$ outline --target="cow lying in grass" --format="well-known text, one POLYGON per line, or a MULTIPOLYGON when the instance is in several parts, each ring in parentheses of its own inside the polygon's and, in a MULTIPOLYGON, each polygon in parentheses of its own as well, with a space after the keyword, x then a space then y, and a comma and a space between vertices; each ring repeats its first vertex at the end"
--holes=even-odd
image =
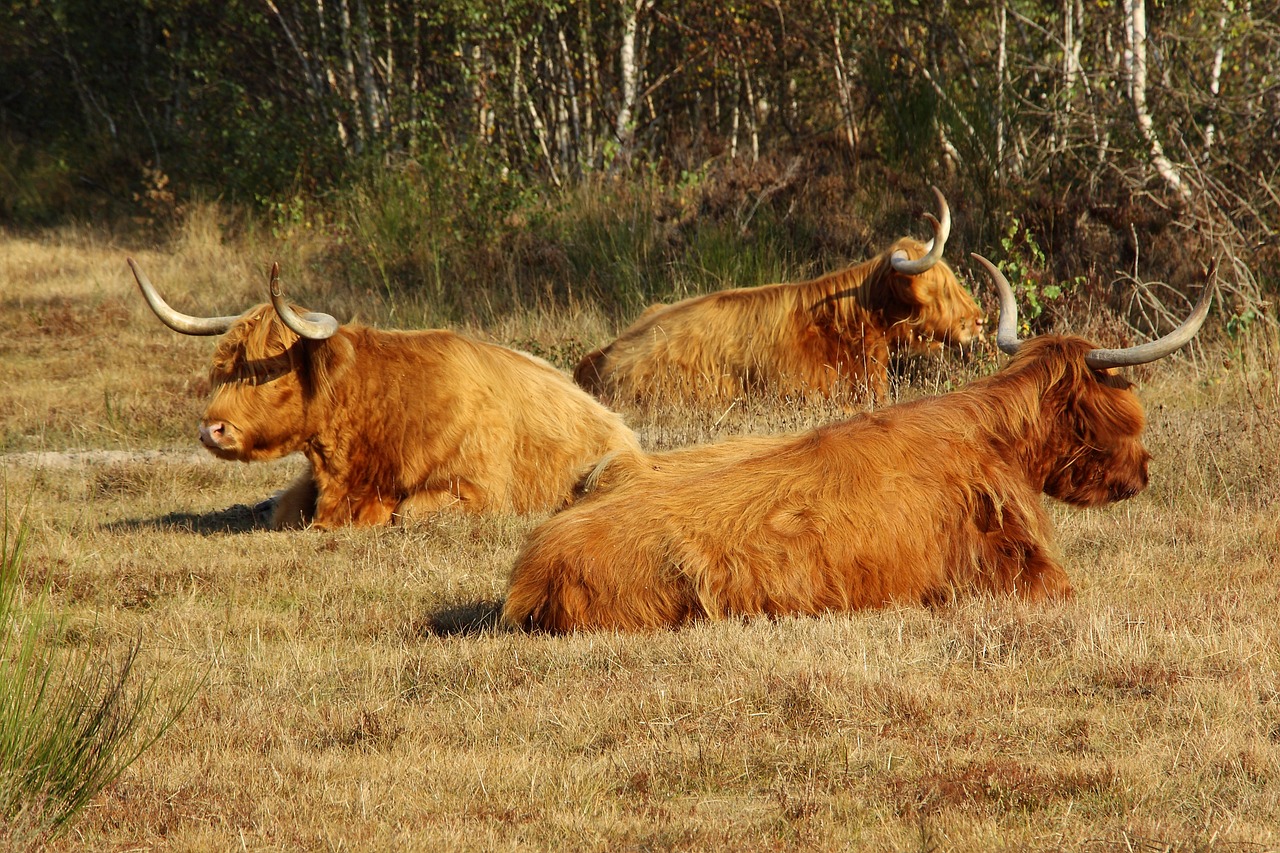
POLYGON ((272 271, 269 302, 237 316, 202 318, 177 313, 164 302, 133 259, 128 262, 150 307, 167 326, 186 335, 223 335, 214 353, 210 375, 213 394, 199 428, 200 441, 218 458, 245 461, 269 460, 301 451, 311 468, 278 499, 271 519, 274 527, 380 525, 398 516, 454 507, 471 512, 508 511, 529 512, 557 508, 569 499, 582 473, 610 451, 639 452, 635 437, 620 419, 540 358, 442 330, 382 331, 355 324, 341 325, 330 315, 304 312, 283 300, 276 266, 272 271))
POLYGON ((979 308, 941 258, 950 229, 950 211, 942 194, 936 189, 942 220, 927 216, 936 232, 929 244, 903 237, 874 259, 809 281, 724 290, 666 305, 651 306, 612 343, 587 355, 575 369, 575 381, 608 403, 642 405, 672 400, 698 407, 719 406, 745 393, 758 392, 780 396, 883 400, 888 391, 888 365, 892 354, 938 350, 944 344, 964 346, 980 334, 982 318, 979 308))
POLYGON ((896 603, 935 603, 966 590, 1011 593, 1031 601, 1066 598, 1073 589, 1053 550, 1051 526, 1041 493, 1083 507, 1126 499, 1146 487, 1149 455, 1140 441, 1144 412, 1130 384, 1112 368, 1155 361, 1189 342, 1208 313, 1209 287, 1185 324, 1158 341, 1124 350, 1100 350, 1080 337, 1047 335, 1019 342, 1013 293, 996 267, 979 258, 1002 294, 998 345, 1013 357, 1003 369, 956 392, 896 405, 798 435, 733 439, 725 443, 652 456, 623 452, 602 466, 593 493, 532 531, 514 567, 502 618, 509 626, 563 632, 581 629, 635 630, 679 625, 693 619, 853 610, 896 603))

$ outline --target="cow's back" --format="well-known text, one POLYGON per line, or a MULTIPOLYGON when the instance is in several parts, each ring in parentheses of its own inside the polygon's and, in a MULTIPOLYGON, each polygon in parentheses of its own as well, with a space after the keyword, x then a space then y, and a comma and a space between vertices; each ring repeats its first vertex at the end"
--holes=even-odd
POLYGON ((399 468, 397 489, 403 493, 455 494, 468 510, 529 512, 555 508, 567 501, 578 478, 606 453, 615 450, 639 451, 635 436, 622 420, 545 361, 521 352, 447 331, 437 330, 413 333, 374 333, 363 350, 357 370, 370 385, 369 393, 383 398, 374 403, 387 423, 379 432, 389 468, 399 468))
POLYGON ((452 342, 456 350, 451 366, 458 383, 472 392, 457 400, 464 405, 457 428, 467 427, 471 434, 462 437, 458 449, 461 465, 490 473, 488 489, 496 506, 523 513, 559 507, 567 500, 581 475, 611 450, 639 452, 639 443, 623 420, 546 361, 508 348, 459 336, 452 342))
POLYGON ((779 339, 787 335, 794 304, 789 285, 767 285, 759 287, 731 289, 694 297, 669 305, 652 305, 613 342, 585 357, 574 374, 580 384, 611 402, 645 402, 660 398, 692 403, 730 399, 752 385, 777 359, 776 349, 779 339))

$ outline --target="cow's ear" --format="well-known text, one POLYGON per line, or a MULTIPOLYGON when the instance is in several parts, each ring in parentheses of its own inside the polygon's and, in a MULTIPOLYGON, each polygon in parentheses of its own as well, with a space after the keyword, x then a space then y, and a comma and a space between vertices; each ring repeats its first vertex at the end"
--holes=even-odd
POLYGON ((914 275, 902 277, 900 297, 904 302, 916 306, 923 306, 932 304, 937 302, 939 298, 938 287, 938 278, 931 270, 926 272, 914 275))
POLYGON ((1110 372, 1101 373, 1085 366, 1073 381, 1077 389, 1071 396, 1078 413, 1080 422, 1089 426, 1092 440, 1097 441, 1112 441, 1119 437, 1135 436, 1142 431, 1145 421, 1143 409, 1137 397, 1130 392, 1134 386, 1126 377, 1110 372))
POLYGON ((355 367, 356 357, 355 350, 349 338, 340 332, 332 337, 321 340, 306 341, 313 374, 317 388, 329 388, 341 381, 355 367))

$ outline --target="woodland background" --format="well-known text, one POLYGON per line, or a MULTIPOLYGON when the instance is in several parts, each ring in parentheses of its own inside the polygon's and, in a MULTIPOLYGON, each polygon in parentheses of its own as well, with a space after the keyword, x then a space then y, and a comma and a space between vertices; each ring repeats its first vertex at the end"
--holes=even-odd
POLYGON ((921 231, 931 183, 946 191, 957 219, 954 259, 975 251, 994 256, 1019 284, 1028 316, 1046 323, 1099 296, 1142 329, 1185 307, 1161 283, 1194 290, 1209 258, 1223 258, 1224 317, 1232 333, 1266 317, 1275 292, 1280 218, 1280 10, 1275 2, 1101 0, 884 2, 672 0, 189 0, 7 0, 0 7, 0 223, 18 229, 67 221, 106 223, 135 240, 159 240, 198 203, 217 203, 240 229, 269 229, 277 239, 317 239, 323 249, 309 259, 322 274, 377 293, 418 295, 445 319, 469 318, 524 305, 586 297, 619 317, 671 292, 676 278, 694 289, 761 283, 783 268, 813 268, 872 255, 901 233, 921 231))

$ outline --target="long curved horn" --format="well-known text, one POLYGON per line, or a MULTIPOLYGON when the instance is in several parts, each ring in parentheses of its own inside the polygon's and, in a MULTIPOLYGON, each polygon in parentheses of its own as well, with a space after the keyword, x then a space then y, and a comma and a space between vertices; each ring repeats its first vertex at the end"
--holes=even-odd
POLYGON ((951 229, 951 217, 948 205, 942 193, 936 186, 931 186, 940 205, 941 221, 930 214, 925 214, 925 218, 933 225, 934 237, 926 246, 926 252, 921 258, 914 260, 908 259, 905 252, 900 250, 894 253, 891 259, 892 266, 898 272, 909 275, 916 275, 931 269, 940 260, 951 229))
POLYGON ((1156 361, 1185 346, 1196 334, 1206 318, 1210 307, 1217 264, 1216 258, 1207 270, 1205 286, 1199 299, 1188 318, 1173 331, 1154 341, 1121 349, 1094 349, 1086 355, 1086 362, 1091 368, 1100 369, 1140 365, 1156 361))
POLYGON ((997 334, 997 346, 1007 354, 1012 355, 1017 353, 1022 344, 1017 335, 1017 310, 1015 297, 1009 282, 994 264, 980 255, 972 252, 971 256, 985 268, 988 276, 996 286, 999 296, 1000 307, 997 334))
POLYGON ((238 318, 237 316, 210 317, 204 318, 183 314, 174 310, 165 302, 137 263, 131 257, 126 259, 146 300, 153 311, 164 324, 173 330, 183 334, 201 336, 217 335, 226 332, 238 318))
POLYGON ((279 280, 279 263, 273 263, 269 287, 272 304, 277 314, 285 325, 301 337, 313 340, 324 340, 334 335, 339 327, 338 320, 327 314, 310 312, 301 316, 285 302, 279 280))

